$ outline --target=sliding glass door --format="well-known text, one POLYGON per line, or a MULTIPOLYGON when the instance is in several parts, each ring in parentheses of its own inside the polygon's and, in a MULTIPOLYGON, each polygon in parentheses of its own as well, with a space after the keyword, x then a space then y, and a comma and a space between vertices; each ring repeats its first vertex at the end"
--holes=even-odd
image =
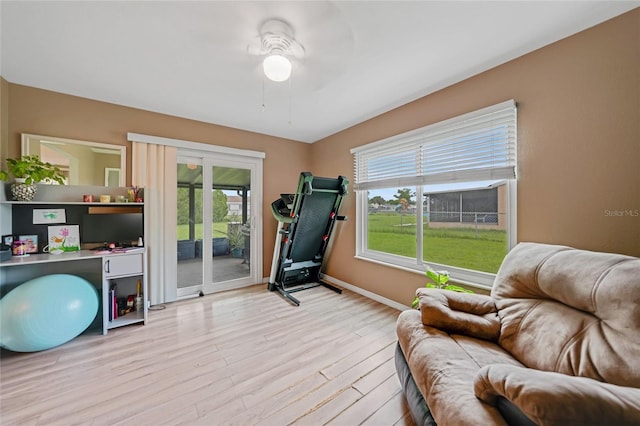
POLYGON ((177 170, 178 200, 177 212, 178 216, 178 246, 177 257, 178 267, 177 282, 179 298, 236 288, 261 282, 261 262, 255 250, 261 224, 258 205, 254 202, 258 186, 256 172, 258 164, 255 160, 218 155, 214 157, 199 156, 195 153, 181 152, 178 158, 177 170))
POLYGON ((203 239, 203 192, 202 188, 203 176, 202 158, 179 156, 177 167, 177 281, 177 297, 183 297, 198 294, 202 291, 203 277, 203 262, 201 246, 203 239))

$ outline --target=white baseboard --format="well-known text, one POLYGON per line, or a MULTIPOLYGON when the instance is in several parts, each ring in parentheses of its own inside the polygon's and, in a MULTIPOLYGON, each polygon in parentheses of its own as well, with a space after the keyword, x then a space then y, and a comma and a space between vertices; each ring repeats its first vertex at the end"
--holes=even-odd
POLYGON ((400 311, 411 309, 411 307, 402 304, 390 299, 381 296, 377 294, 363 289, 330 276, 325 274, 320 274, 321 278, 332 284, 335 284, 351 291, 400 311))
MULTIPOLYGON (((320 277, 325 280, 330 284, 334 284, 358 294, 373 300, 400 311, 411 309, 411 307, 402 304, 390 299, 381 296, 372 292, 368 291, 325 274, 320 273, 320 277)), ((270 277, 263 277, 263 283, 268 283, 270 277)))

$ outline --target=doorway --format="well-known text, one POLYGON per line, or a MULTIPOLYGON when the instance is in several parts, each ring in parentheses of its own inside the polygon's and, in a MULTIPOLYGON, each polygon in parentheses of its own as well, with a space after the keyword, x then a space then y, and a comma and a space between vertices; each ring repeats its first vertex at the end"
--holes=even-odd
POLYGON ((259 250, 255 250, 261 233, 261 219, 260 204, 255 201, 260 198, 261 163, 252 158, 240 158, 236 156, 218 155, 214 157, 184 150, 178 153, 177 176, 177 298, 183 298, 236 288, 261 282, 262 259, 259 250))

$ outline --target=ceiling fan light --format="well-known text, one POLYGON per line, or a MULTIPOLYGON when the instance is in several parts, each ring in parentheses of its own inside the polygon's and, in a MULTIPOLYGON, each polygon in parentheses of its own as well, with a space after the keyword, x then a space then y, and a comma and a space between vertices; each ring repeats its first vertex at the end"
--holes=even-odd
POLYGON ((289 78, 291 74, 292 66, 291 62, 284 56, 275 54, 267 56, 263 61, 263 69, 266 77, 275 82, 280 82, 285 81, 289 78))

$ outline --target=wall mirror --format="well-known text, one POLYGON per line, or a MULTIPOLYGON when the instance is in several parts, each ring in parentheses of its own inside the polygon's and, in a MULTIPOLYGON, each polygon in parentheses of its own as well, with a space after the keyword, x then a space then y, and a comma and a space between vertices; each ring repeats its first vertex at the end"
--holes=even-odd
POLYGON ((38 155, 42 161, 57 165, 66 177, 66 183, 72 185, 111 186, 116 187, 124 187, 126 175, 126 147, 101 143, 30 134, 22 134, 22 155, 38 155))

